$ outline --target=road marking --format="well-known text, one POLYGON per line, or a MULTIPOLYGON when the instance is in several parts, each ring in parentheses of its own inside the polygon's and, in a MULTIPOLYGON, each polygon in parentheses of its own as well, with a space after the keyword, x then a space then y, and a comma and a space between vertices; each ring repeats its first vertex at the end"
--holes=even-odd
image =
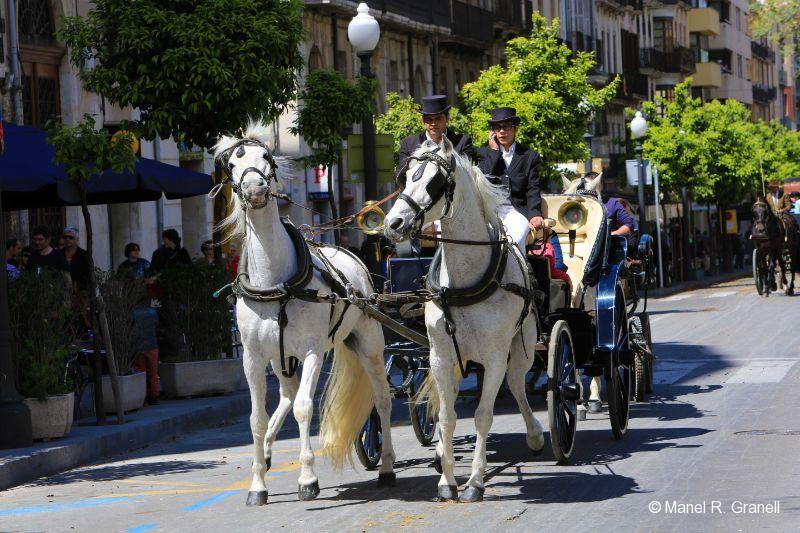
POLYGON ((155 528, 157 524, 154 523, 150 524, 143 524, 139 526, 126 530, 125 533, 145 533, 155 528))
POLYGON ((224 500, 242 491, 238 490, 229 490, 220 493, 212 497, 194 504, 184 507, 183 506, 183 510, 198 510, 204 508, 213 504, 224 500))
POLYGON ((724 291, 722 292, 717 292, 712 294, 707 297, 709 298, 721 298, 734 295, 737 293, 734 291, 724 291))
POLYGON ((125 479, 121 480, 115 480, 115 482, 128 484, 145 485, 167 486, 182 487, 204 487, 209 485, 206 483, 188 482, 166 481, 161 481, 145 479, 125 479))
POLYGON ((671 385, 677 382, 703 364, 695 361, 689 362, 685 361, 677 362, 668 362, 658 359, 654 368, 654 376, 653 380, 655 385, 671 385))
POLYGON ((794 365, 797 361, 758 361, 752 362, 741 368, 734 374, 725 381, 729 384, 736 383, 779 383, 794 365))
POLYGON ((129 497, 124 497, 116 496, 118 497, 92 498, 70 502, 47 505, 6 509, 0 510, 0 516, 6 516, 34 514, 81 509, 100 506, 113 503, 118 503, 133 500, 129 497))

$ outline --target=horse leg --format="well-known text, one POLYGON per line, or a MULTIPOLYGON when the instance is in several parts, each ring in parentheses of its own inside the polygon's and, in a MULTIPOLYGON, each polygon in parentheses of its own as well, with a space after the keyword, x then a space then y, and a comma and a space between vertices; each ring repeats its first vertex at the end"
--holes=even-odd
POLYGON ((543 427, 536 418, 529 403, 525 388, 525 376, 533 360, 527 356, 518 335, 512 344, 511 355, 506 375, 508 386, 517 403, 526 425, 526 446, 536 455, 540 454, 544 446, 543 427))
POLYGON ((310 352, 303 361, 303 369, 299 389, 294 404, 293 413, 299 425, 301 448, 299 457, 300 465, 300 471, 298 493, 299 499, 304 501, 316 499, 320 491, 317 477, 313 470, 313 466, 315 458, 311 445, 310 430, 313 412, 313 401, 318 379, 322 364, 322 359, 318 353, 310 352))
POLYGON ((433 376, 439 399, 439 411, 438 415, 440 434, 440 441, 437 447, 437 455, 441 468, 441 476, 438 483, 437 498, 441 501, 456 500, 458 492, 457 484, 454 474, 454 467, 455 463, 453 447, 453 437, 457 421, 457 417, 454 406, 456 398, 454 370, 450 359, 443 361, 435 356, 431 350, 431 372, 433 376))
POLYGON ((590 395, 587 408, 588 408, 588 412, 594 413, 598 413, 602 412, 602 403, 600 393, 601 388, 600 377, 595 376, 591 378, 590 387, 590 395))
POLYGON ((278 378, 280 385, 280 399, 279 404, 269 422, 265 439, 265 457, 267 470, 271 469, 272 448, 277 435, 281 429, 287 415, 291 409, 295 399, 299 386, 296 376, 288 378, 283 375, 273 362, 273 370, 278 378))
POLYGON ((356 352, 363 367, 370 380, 372 387, 374 404, 379 416, 382 430, 382 439, 381 462, 378 480, 378 487, 388 487, 396 485, 396 475, 393 469, 395 458, 391 434, 391 419, 392 401, 387 381, 383 355, 383 351, 385 344, 381 328, 377 322, 370 320, 369 326, 355 332, 357 341, 356 352))
MULTIPOLYGON (((484 480, 486 465, 486 443, 493 420, 493 411, 496 397, 506 372, 506 365, 502 363, 504 356, 499 353, 495 361, 484 363, 485 369, 480 401, 474 416, 476 432, 476 442, 472 464, 472 471, 466 487, 458 501, 465 502, 475 502, 483 500, 484 488, 484 480)), ((541 449, 543 446, 543 439, 540 428, 541 449)))
POLYGON ((264 480, 264 475, 268 468, 266 463, 264 449, 265 435, 269 422, 269 416, 265 407, 267 387, 265 373, 265 365, 260 357, 253 357, 252 351, 245 346, 243 358, 243 364, 251 396, 251 407, 250 424, 254 445, 254 455, 252 467, 253 477, 246 502, 246 506, 258 506, 266 504, 268 495, 264 480))

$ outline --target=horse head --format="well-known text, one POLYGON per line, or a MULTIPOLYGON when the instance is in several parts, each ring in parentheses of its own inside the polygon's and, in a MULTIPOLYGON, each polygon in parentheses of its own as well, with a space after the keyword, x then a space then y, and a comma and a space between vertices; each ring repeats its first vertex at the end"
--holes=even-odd
POLYGON ((752 207, 753 221, 753 226, 751 232, 752 240, 769 240, 778 230, 777 220, 771 209, 763 197, 759 196, 752 207))
POLYGON ((590 173, 585 176, 576 178, 571 180, 563 173, 561 174, 565 194, 577 194, 584 191, 602 193, 602 173, 598 174, 590 173))

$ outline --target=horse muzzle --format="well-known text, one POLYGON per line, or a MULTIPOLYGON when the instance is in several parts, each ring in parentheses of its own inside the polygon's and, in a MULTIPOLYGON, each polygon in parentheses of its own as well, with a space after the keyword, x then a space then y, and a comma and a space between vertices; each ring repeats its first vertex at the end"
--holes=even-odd
POLYGON ((398 216, 387 216, 384 227, 384 236, 389 240, 394 243, 409 239, 413 228, 410 217, 398 216))

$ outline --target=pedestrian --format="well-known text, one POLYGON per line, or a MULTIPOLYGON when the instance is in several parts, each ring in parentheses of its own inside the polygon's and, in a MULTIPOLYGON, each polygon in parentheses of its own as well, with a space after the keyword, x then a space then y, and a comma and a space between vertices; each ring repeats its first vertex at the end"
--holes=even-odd
POLYGON ((32 272, 40 273, 46 270, 63 272, 71 284, 70 271, 70 266, 65 257, 63 251, 53 248, 50 241, 51 237, 50 229, 47 226, 41 225, 35 227, 32 231, 32 239, 34 247, 33 252, 27 262, 26 269, 32 272))
POLYGON ((539 179, 539 167, 542 159, 537 152, 516 141, 516 134, 521 121, 513 107, 500 107, 491 110, 489 123, 490 131, 488 144, 478 150, 479 169, 493 182, 504 185, 508 192, 506 198, 499 208, 499 215, 503 222, 507 233, 517 245, 522 253, 526 254, 526 240, 530 231, 540 229, 543 225, 539 179))
POLYGON ((233 280, 238 274, 238 268, 240 259, 239 246, 235 243, 230 243, 229 248, 229 253, 227 259, 227 267, 230 272, 233 280))
POLYGON ((794 214, 800 214, 800 192, 794 190, 790 195, 790 199, 792 203, 792 208, 791 212, 794 214))
POLYGON ((359 249, 353 246, 351 242, 350 237, 346 232, 342 232, 340 237, 340 241, 339 246, 342 248, 346 249, 355 255, 356 257, 361 258, 361 253, 359 249))
POLYGON ((403 187, 406 179, 405 170, 407 159, 425 143, 433 147, 442 146, 442 140, 446 137, 450 142, 456 152, 466 156, 474 162, 476 161, 477 153, 470 137, 464 134, 457 134, 448 128, 450 106, 445 95, 422 96, 422 103, 420 112, 425 131, 417 135, 411 135, 403 139, 398 155, 398 171, 397 180, 403 187))
POLYGON ((141 347, 142 352, 134 361, 133 367, 138 371, 146 373, 147 388, 146 399, 148 404, 154 405, 159 403, 160 385, 160 379, 158 373, 159 347, 157 337, 158 315, 154 309, 144 301, 134 308, 134 321, 139 332, 139 337, 142 343, 141 347))
POLYGON ((738 233, 732 233, 728 235, 732 254, 734 258, 734 269, 743 269, 743 253, 741 241, 740 237, 738 233))
POLYGON ((62 233, 61 239, 64 243, 62 252, 69 265, 70 274, 75 288, 80 291, 88 291, 89 287, 90 268, 90 260, 88 252, 78 245, 79 230, 74 227, 66 227, 62 233))
POLYGON ((191 259, 187 251, 181 245, 181 237, 175 229, 170 228, 163 231, 162 236, 162 246, 155 251, 152 256, 151 263, 152 270, 157 274, 166 268, 178 265, 192 265, 191 259))
POLYGON ((6 240, 6 250, 5 255, 6 263, 11 265, 18 269, 19 267, 19 263, 17 258, 21 253, 23 248, 20 239, 13 237, 6 240))
POLYGON ((124 253, 126 260, 121 263, 118 268, 119 273, 130 271, 135 278, 146 280, 152 277, 151 263, 145 259, 140 257, 140 247, 138 243, 129 242, 124 249, 124 253))
POLYGON ((204 266, 212 267, 217 265, 216 260, 214 256, 214 249, 212 240, 205 240, 201 245, 200 249, 203 256, 198 262, 204 266))

